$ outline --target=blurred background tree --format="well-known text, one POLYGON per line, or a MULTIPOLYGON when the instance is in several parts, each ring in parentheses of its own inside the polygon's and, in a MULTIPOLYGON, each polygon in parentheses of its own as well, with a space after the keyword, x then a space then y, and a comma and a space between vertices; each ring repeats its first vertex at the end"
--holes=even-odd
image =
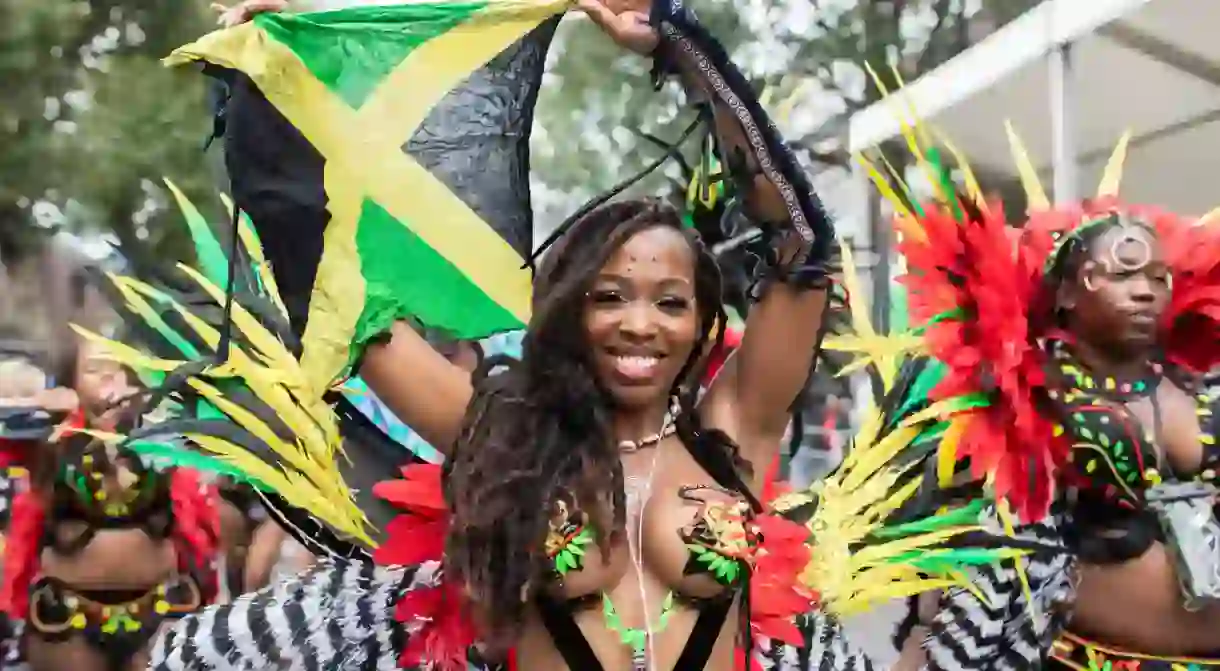
MULTIPOLYGON (((5 0, 0 6, 0 116, 0 262, 21 256, 41 233, 59 228, 92 236, 106 234, 129 259, 148 246, 176 258, 186 250, 182 232, 159 178, 172 177, 207 213, 221 216, 214 188, 219 183, 216 152, 206 159, 201 148, 211 129, 204 78, 189 69, 169 70, 158 59, 213 27, 213 15, 203 0, 159 4, 138 0, 5 0)), ((866 60, 885 76, 894 62, 908 81, 936 66, 1033 4, 1035 0, 690 0, 702 20, 719 36, 760 89, 769 87, 772 102, 790 98, 797 103, 784 129, 814 171, 846 163, 841 141, 847 115, 877 99, 860 66, 866 60)), ((653 92, 646 60, 623 53, 586 20, 573 18, 561 27, 539 102, 534 147, 536 199, 541 227, 552 225, 582 201, 642 167, 658 153, 638 132, 671 138, 686 120, 674 85, 653 92)), ((653 192, 672 191, 671 183, 661 174, 640 187, 653 192)), ((339 7, 355 0, 313 0, 339 7)))
MULTIPOLYGON (((701 18, 722 41, 759 90, 771 89, 764 97, 774 110, 784 100, 796 103, 788 118, 780 120, 782 130, 812 171, 846 167, 849 160, 843 143, 849 116, 879 99, 879 92, 870 84, 862 64, 868 62, 893 87, 890 66, 894 64, 908 83, 947 60, 1036 4, 1039 0, 687 0, 701 18)), ((680 94, 673 84, 656 93, 648 84, 648 61, 621 52, 588 21, 580 19, 561 27, 539 103, 533 161, 541 187, 535 195, 543 226, 561 219, 564 213, 655 159, 658 151, 634 130, 673 140, 690 118, 679 111, 680 94)), ((671 180, 676 177, 671 165, 667 176, 656 175, 638 188, 655 193, 673 193, 671 180)))
POLYGON ((141 0, 6 0, 0 4, 0 80, 6 83, 0 94, 0 260, 17 260, 50 230, 108 234, 121 248, 130 251, 139 243, 174 252, 182 251, 181 226, 161 225, 170 214, 159 178, 169 175, 203 204, 214 200, 212 181, 200 152, 209 124, 202 78, 193 73, 162 68, 158 58, 209 29, 213 22, 205 2, 152 3, 141 0))

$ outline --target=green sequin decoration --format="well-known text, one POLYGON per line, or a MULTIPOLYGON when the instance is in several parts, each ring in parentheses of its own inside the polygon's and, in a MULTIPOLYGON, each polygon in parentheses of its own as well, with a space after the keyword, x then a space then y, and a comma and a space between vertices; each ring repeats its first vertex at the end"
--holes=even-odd
POLYGON ((112 635, 118 632, 120 628, 127 633, 135 632, 141 630, 141 623, 137 620, 131 617, 126 610, 120 610, 119 612, 110 617, 102 624, 100 628, 103 633, 112 635))
MULTIPOLYGON (((648 632, 643 628, 628 627, 623 623, 612 602, 607 594, 603 593, 603 601, 604 615, 608 629, 618 634, 622 643, 631 647, 636 658, 641 657, 644 653, 647 643, 648 632)), ((662 611, 653 630, 654 634, 662 632, 666 628, 674 607, 673 593, 669 592, 662 605, 662 611)))
POLYGON ((572 570, 580 570, 583 566, 585 547, 593 542, 592 536, 587 527, 581 527, 580 531, 570 538, 563 548, 556 553, 553 559, 556 572, 561 576, 572 570))
POLYGON ((714 576, 718 582, 726 586, 734 584, 739 579, 741 567, 738 561, 724 556, 712 550, 697 544, 688 544, 687 547, 690 552, 698 561, 706 566, 706 570, 714 576))

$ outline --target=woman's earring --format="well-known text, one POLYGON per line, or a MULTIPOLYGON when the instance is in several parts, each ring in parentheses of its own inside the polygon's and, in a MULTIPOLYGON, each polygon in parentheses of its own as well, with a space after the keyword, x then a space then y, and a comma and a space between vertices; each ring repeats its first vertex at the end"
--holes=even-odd
POLYGON ((1088 262, 1083 266, 1082 279, 1082 284, 1086 290, 1091 293, 1097 290, 1093 283, 1093 274, 1098 265, 1093 262, 1088 262))

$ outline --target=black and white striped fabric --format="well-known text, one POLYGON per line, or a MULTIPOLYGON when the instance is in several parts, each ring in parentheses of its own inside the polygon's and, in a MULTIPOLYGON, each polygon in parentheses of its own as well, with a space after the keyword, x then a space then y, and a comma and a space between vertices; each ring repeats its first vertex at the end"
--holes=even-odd
POLYGON ((797 624, 807 644, 801 648, 785 645, 769 645, 764 642, 755 649, 754 655, 763 670, 770 671, 872 671, 877 668, 868 656, 851 645, 842 627, 835 619, 823 614, 811 614, 800 619, 797 624))
MULTIPOLYGON (((387 568, 356 561, 323 560, 307 571, 284 582, 244 596, 230 604, 209 607, 176 623, 156 641, 150 666, 153 671, 397 671, 399 654, 408 633, 393 619, 394 602, 403 592, 434 583, 439 566, 434 562, 411 568, 387 568)), ((871 671, 876 667, 863 653, 852 649, 836 621, 821 615, 809 615, 798 624, 808 644, 802 648, 762 643, 754 652, 766 671, 871 671)), ((474 671, 487 671, 489 667, 472 665, 474 671)))
MULTIPOLYGON (((1023 561, 1034 603, 1031 609, 1014 566, 1010 562, 979 567, 971 576, 974 585, 985 599, 985 603, 968 590, 957 588, 947 591, 924 645, 928 660, 927 668, 936 671, 1025 671, 1040 667, 1053 642, 1065 627, 1069 608, 1064 607, 1075 598, 1071 575, 1073 561, 1066 549, 1061 553, 1036 556, 1023 561)), ((1017 537, 1062 546, 1060 519, 1048 518, 1044 522, 1019 528, 1017 537)))
POLYGON ((398 655, 405 634, 393 619, 394 601, 402 591, 434 580, 438 566, 434 563, 410 568, 387 568, 360 561, 320 560, 310 569, 283 582, 243 596, 229 604, 209 607, 176 623, 159 638, 154 647, 150 669, 157 671, 397 671, 398 655))

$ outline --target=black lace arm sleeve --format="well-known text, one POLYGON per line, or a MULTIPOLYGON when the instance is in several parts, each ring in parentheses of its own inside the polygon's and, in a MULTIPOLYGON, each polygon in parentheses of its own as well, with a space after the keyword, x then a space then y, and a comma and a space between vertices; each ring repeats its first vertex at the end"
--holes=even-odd
POLYGON ((832 269, 832 259, 836 248, 833 228, 822 204, 792 152, 760 104, 743 74, 731 61, 723 47, 678 0, 657 0, 653 5, 651 20, 662 38, 655 54, 654 78, 658 83, 671 74, 679 77, 688 95, 710 115, 719 155, 741 195, 744 212, 769 235, 763 263, 769 278, 812 288, 826 288, 832 269))

